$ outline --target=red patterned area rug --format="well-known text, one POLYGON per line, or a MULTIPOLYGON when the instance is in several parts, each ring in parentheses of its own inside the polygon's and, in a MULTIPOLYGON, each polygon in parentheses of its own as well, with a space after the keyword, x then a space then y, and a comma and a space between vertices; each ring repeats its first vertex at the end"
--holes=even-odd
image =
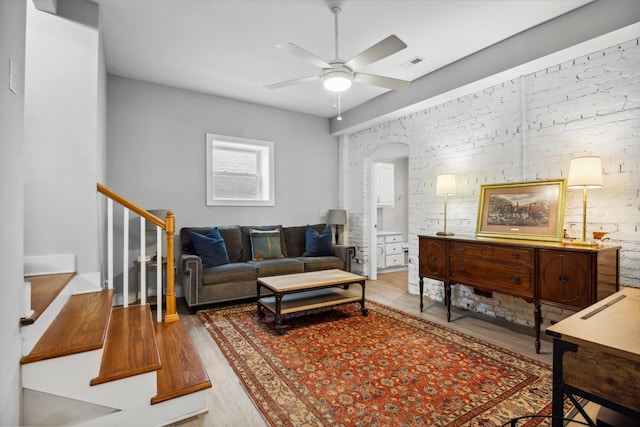
MULTIPOLYGON (((198 316, 229 361, 247 391, 270 425, 281 426, 499 426, 515 417, 526 415, 548 415, 551 411, 551 369, 549 365, 533 360, 439 325, 367 300, 368 317, 363 317, 356 303, 286 319, 284 323, 289 326, 282 336, 273 329, 273 317, 259 318, 254 304, 201 311, 198 316)), ((523 425, 547 424, 547 420, 536 418, 523 425)))

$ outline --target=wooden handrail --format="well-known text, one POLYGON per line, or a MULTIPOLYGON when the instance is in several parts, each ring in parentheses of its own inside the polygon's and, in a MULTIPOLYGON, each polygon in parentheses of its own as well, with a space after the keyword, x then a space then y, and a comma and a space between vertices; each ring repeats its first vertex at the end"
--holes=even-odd
MULTIPOLYGON (((175 282, 174 271, 174 245, 175 219, 174 215, 171 211, 167 212, 165 220, 159 218, 103 185, 98 182, 97 190, 104 195, 112 199, 125 207, 155 224, 165 230, 167 243, 167 256, 168 266, 166 274, 167 276, 167 288, 166 301, 165 322, 177 321, 179 318, 176 308, 175 282)), ((157 301, 160 309, 162 303, 161 298, 157 301)))
POLYGON ((98 183, 97 188, 99 192, 112 199, 130 210, 143 217, 147 220, 152 222, 166 231, 166 225, 165 221, 159 218, 120 195, 114 192, 102 184, 98 183))

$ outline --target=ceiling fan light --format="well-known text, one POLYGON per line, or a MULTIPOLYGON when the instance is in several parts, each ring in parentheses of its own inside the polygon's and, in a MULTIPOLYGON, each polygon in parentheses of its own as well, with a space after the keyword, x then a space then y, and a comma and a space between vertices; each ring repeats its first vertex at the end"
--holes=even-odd
POLYGON ((339 92, 343 91, 347 89, 351 86, 353 77, 350 73, 342 71, 334 71, 325 74, 323 78, 323 86, 328 90, 334 92, 339 92))

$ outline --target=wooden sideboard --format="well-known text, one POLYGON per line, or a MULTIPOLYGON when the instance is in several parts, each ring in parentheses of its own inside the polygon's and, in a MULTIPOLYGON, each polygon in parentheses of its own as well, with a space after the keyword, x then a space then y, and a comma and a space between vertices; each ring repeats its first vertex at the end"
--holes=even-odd
POLYGON ((536 353, 540 351, 540 326, 542 318, 541 303, 578 311, 589 306, 619 290, 619 247, 613 246, 573 246, 557 242, 528 241, 513 239, 482 238, 471 236, 433 236, 419 235, 419 270, 420 310, 423 310, 424 277, 442 281, 444 286, 444 302, 447 308, 447 321, 451 320, 451 286, 457 284, 469 285, 481 294, 490 297, 492 291, 518 297, 534 304, 535 342, 536 353))

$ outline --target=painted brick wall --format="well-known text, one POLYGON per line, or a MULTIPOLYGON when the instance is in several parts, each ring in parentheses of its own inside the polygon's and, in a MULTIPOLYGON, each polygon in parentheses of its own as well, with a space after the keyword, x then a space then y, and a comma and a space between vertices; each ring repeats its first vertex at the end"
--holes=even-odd
MULTIPOLYGON (((640 39, 634 40, 518 78, 342 138, 340 143, 342 200, 349 213, 348 241, 357 246, 355 270, 368 274, 370 189, 370 159, 384 145, 392 143, 409 143, 409 235, 410 259, 409 272, 410 292, 418 294, 417 254, 418 250, 417 234, 432 234, 443 229, 443 198, 434 194, 437 174, 452 173, 457 175, 458 194, 448 199, 447 228, 459 235, 474 235, 476 227, 480 185, 485 184, 566 178, 571 157, 594 155, 602 157, 605 187, 588 192, 587 232, 606 231, 610 244, 621 245, 620 273, 622 285, 640 287, 640 39)), ((533 326, 533 305, 516 298, 495 293, 492 299, 476 296, 469 287, 455 286, 452 304, 525 325, 533 326)), ((571 237, 580 237, 582 226, 582 191, 567 190, 564 226, 571 237)), ((543 309, 544 326, 571 313, 546 305, 543 309)), ((442 302, 443 294, 441 282, 427 281, 424 295, 442 302)))

